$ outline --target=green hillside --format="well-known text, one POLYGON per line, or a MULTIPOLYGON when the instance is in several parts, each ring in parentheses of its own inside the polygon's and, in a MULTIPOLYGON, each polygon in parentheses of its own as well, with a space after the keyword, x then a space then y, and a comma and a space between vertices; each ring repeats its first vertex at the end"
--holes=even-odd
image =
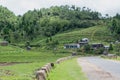
MULTIPOLYGON (((72 31, 59 34, 56 35, 51 38, 54 40, 58 40, 59 42, 59 43, 63 44, 70 43, 74 43, 83 38, 89 38, 90 40, 90 42, 110 42, 114 40, 111 36, 109 31, 107 27, 105 26, 94 26, 94 27, 79 29, 77 29, 72 31)), ((46 39, 36 42, 39 43, 43 43, 44 41, 44 44, 46 39)))

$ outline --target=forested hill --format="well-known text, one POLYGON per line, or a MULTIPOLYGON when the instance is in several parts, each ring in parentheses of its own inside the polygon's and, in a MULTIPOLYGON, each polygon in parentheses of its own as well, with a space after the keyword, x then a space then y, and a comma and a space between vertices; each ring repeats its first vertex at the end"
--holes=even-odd
POLYGON ((15 27, 17 19, 17 18, 14 13, 8 10, 7 8, 0 6, 0 37, 5 39, 8 40, 8 38, 11 34, 8 33, 13 33, 15 30, 16 25, 15 27))
POLYGON ((7 8, 0 6, 0 37, 3 39, 8 41, 12 43, 17 42, 25 41, 29 40, 30 41, 38 37, 41 39, 45 37, 49 37, 54 35, 58 33, 61 33, 65 31, 70 30, 77 28, 87 28, 93 26, 95 26, 101 24, 101 14, 99 12, 93 11, 90 9, 85 7, 81 8, 80 7, 72 6, 64 5, 66 6, 56 6, 48 8, 44 8, 37 10, 29 11, 23 15, 15 16, 13 12, 9 11, 7 8))

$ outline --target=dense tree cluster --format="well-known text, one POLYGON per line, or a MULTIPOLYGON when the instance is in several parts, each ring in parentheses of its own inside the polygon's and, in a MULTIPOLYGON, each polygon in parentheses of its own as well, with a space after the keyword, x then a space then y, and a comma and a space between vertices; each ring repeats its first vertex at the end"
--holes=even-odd
POLYGON ((14 13, 8 10, 7 8, 0 6, 0 32, 1 36, 0 37, 4 38, 2 39, 10 40, 11 37, 10 36, 14 33, 12 32, 16 31, 16 28, 17 18, 14 14, 14 13))
POLYGON ((115 14, 117 15, 113 17, 111 22, 110 29, 111 32, 113 36, 119 40, 120 40, 120 34, 119 36, 120 32, 120 15, 119 14, 115 14))
POLYGON ((39 10, 35 10, 31 11, 31 10, 26 13, 23 15, 15 16, 13 12, 9 11, 7 8, 0 6, 0 37, 12 43, 13 42, 25 40, 29 40, 29 41, 34 39, 34 38, 38 37, 42 38, 43 37, 49 37, 61 32, 68 30, 74 29, 77 28, 85 28, 90 27, 96 25, 98 25, 98 20, 100 20, 101 16, 101 14, 100 13, 95 11, 91 11, 91 9, 84 7, 82 8, 74 6, 75 5, 71 6, 66 5, 64 6, 56 6, 48 8, 43 8, 39 10))

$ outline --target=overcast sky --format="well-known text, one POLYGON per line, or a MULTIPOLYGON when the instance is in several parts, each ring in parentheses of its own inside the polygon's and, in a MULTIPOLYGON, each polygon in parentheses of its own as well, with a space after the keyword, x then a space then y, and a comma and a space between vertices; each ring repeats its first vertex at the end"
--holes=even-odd
POLYGON ((63 5, 67 5, 65 4, 70 5, 75 5, 79 7, 84 7, 84 6, 89 8, 95 11, 97 11, 103 14, 104 16, 104 14, 108 14, 112 16, 116 14, 116 13, 120 13, 120 0, 0 0, 0 5, 2 5, 6 7, 10 10, 14 12, 17 16, 19 14, 21 15, 28 11, 28 10, 39 9, 44 7, 45 8, 49 8, 47 7, 58 5, 58 6, 63 5))

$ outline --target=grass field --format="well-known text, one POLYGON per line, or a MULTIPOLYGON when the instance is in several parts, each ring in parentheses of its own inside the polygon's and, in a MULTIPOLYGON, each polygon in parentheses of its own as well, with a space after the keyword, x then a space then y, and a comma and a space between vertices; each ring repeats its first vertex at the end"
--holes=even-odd
POLYGON ((11 46, 7 46, 1 47, 0 45, 0 65, 4 63, 5 64, 7 65, 1 66, 0 67, 0 80, 33 80, 35 78, 35 74, 34 74, 36 70, 37 69, 44 65, 45 64, 49 62, 53 62, 57 60, 58 58, 63 57, 68 55, 70 54, 65 53, 67 54, 60 53, 56 54, 56 55, 52 53, 52 51, 27 51, 17 47, 11 46))
POLYGON ((76 60, 77 59, 70 59, 72 60, 68 60, 62 63, 57 65, 55 69, 53 69, 53 70, 50 74, 48 80, 87 80, 87 78, 82 71, 76 60))
POLYGON ((120 56, 118 56, 117 59, 114 59, 120 61, 120 56))
MULTIPOLYGON (((55 40, 58 40, 60 44, 74 43, 79 40, 83 38, 89 38, 90 42, 96 42, 100 43, 101 42, 106 42, 104 43, 109 42, 110 42, 114 40, 111 36, 109 32, 107 27, 105 26, 92 26, 94 27, 80 29, 76 29, 68 32, 63 32, 65 33, 58 34, 52 37, 54 41, 55 40)), ((41 43, 44 44, 46 39, 42 39, 44 40, 37 41, 37 43, 41 43)))

